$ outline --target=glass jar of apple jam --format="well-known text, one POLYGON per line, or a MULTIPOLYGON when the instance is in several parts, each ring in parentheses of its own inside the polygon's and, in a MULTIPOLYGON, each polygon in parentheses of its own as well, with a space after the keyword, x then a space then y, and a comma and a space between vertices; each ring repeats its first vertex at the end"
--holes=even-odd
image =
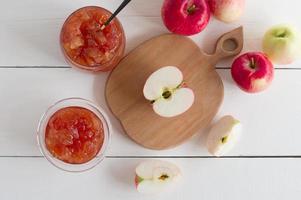
POLYGON ((117 18, 113 19, 110 24, 103 29, 101 27, 113 13, 103 8, 95 6, 87 6, 89 7, 84 7, 77 10, 70 15, 65 22, 62 28, 60 36, 60 44, 64 55, 67 61, 74 66, 91 71, 109 71, 116 67, 124 54, 125 44, 125 36, 123 28, 121 24, 117 18))

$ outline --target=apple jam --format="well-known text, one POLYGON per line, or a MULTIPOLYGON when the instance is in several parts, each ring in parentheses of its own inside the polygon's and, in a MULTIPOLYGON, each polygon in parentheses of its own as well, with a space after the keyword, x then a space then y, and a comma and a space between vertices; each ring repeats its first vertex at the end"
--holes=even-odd
POLYGON ((72 64, 80 68, 92 71, 108 71, 113 69, 119 62, 124 54, 125 44, 125 35, 121 24, 116 17, 113 21, 102 30, 102 26, 112 14, 104 8, 93 6, 87 6, 79 9, 70 15, 65 22, 62 28, 60 38, 60 43, 64 54, 67 60, 72 64))
POLYGON ((51 154, 58 159, 71 164, 80 164, 85 163, 93 159, 98 153, 101 149, 103 145, 104 141, 104 130, 102 121, 91 111, 85 108, 79 107, 67 107, 59 110, 54 113, 48 121, 45 133, 45 141, 46 147, 51 154))

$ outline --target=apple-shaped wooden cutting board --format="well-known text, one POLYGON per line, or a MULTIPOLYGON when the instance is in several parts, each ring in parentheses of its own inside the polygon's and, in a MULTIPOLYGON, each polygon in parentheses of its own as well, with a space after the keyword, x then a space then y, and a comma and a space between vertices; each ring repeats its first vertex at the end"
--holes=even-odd
POLYGON ((222 102, 224 90, 222 81, 215 70, 215 66, 218 61, 223 58, 236 55, 241 52, 243 45, 243 38, 242 26, 220 37, 216 44, 215 54, 209 55, 204 52, 190 39, 186 37, 172 34, 161 35, 145 42, 128 54, 112 72, 108 79, 106 86, 106 96, 107 102, 111 110, 120 121, 125 131, 129 137, 139 144, 147 148, 156 149, 165 149, 173 147, 182 143, 193 135, 198 131, 207 126, 215 116, 222 102), (184 82, 194 91, 195 97, 194 103, 190 109, 184 113, 175 117, 167 118, 161 117, 153 111, 151 103, 143 97, 143 87, 148 77, 155 71, 164 66, 176 66, 181 70, 184 76, 184 82), (231 42, 235 44, 233 48, 229 45, 231 42))

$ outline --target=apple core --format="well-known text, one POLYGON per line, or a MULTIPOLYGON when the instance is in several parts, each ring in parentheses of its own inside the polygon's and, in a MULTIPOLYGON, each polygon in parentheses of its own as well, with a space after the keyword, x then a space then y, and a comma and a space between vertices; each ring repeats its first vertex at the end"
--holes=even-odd
POLYGON ((192 105, 194 101, 194 94, 192 90, 183 84, 183 75, 181 71, 177 67, 170 66, 163 67, 152 73, 146 81, 143 90, 144 97, 151 102, 154 112, 163 117, 173 117, 181 114, 188 110, 192 105))
POLYGON ((169 99, 170 98, 172 94, 171 91, 170 92, 167 88, 162 94, 163 98, 165 99, 169 99))
POLYGON ((164 180, 169 178, 170 177, 166 174, 162 174, 159 178, 159 179, 164 181, 164 180))
POLYGON ((228 136, 223 137, 221 139, 221 143, 223 143, 223 144, 227 142, 228 136))

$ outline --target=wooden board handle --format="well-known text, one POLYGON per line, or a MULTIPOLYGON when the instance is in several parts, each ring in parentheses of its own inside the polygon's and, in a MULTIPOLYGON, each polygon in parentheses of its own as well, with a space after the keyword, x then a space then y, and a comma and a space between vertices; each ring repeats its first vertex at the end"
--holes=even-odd
POLYGON ((243 27, 241 26, 229 32, 222 35, 218 40, 216 44, 216 46, 214 54, 208 56, 210 57, 209 61, 215 66, 216 63, 220 60, 224 58, 225 58, 238 55, 241 51, 243 47, 243 27))

